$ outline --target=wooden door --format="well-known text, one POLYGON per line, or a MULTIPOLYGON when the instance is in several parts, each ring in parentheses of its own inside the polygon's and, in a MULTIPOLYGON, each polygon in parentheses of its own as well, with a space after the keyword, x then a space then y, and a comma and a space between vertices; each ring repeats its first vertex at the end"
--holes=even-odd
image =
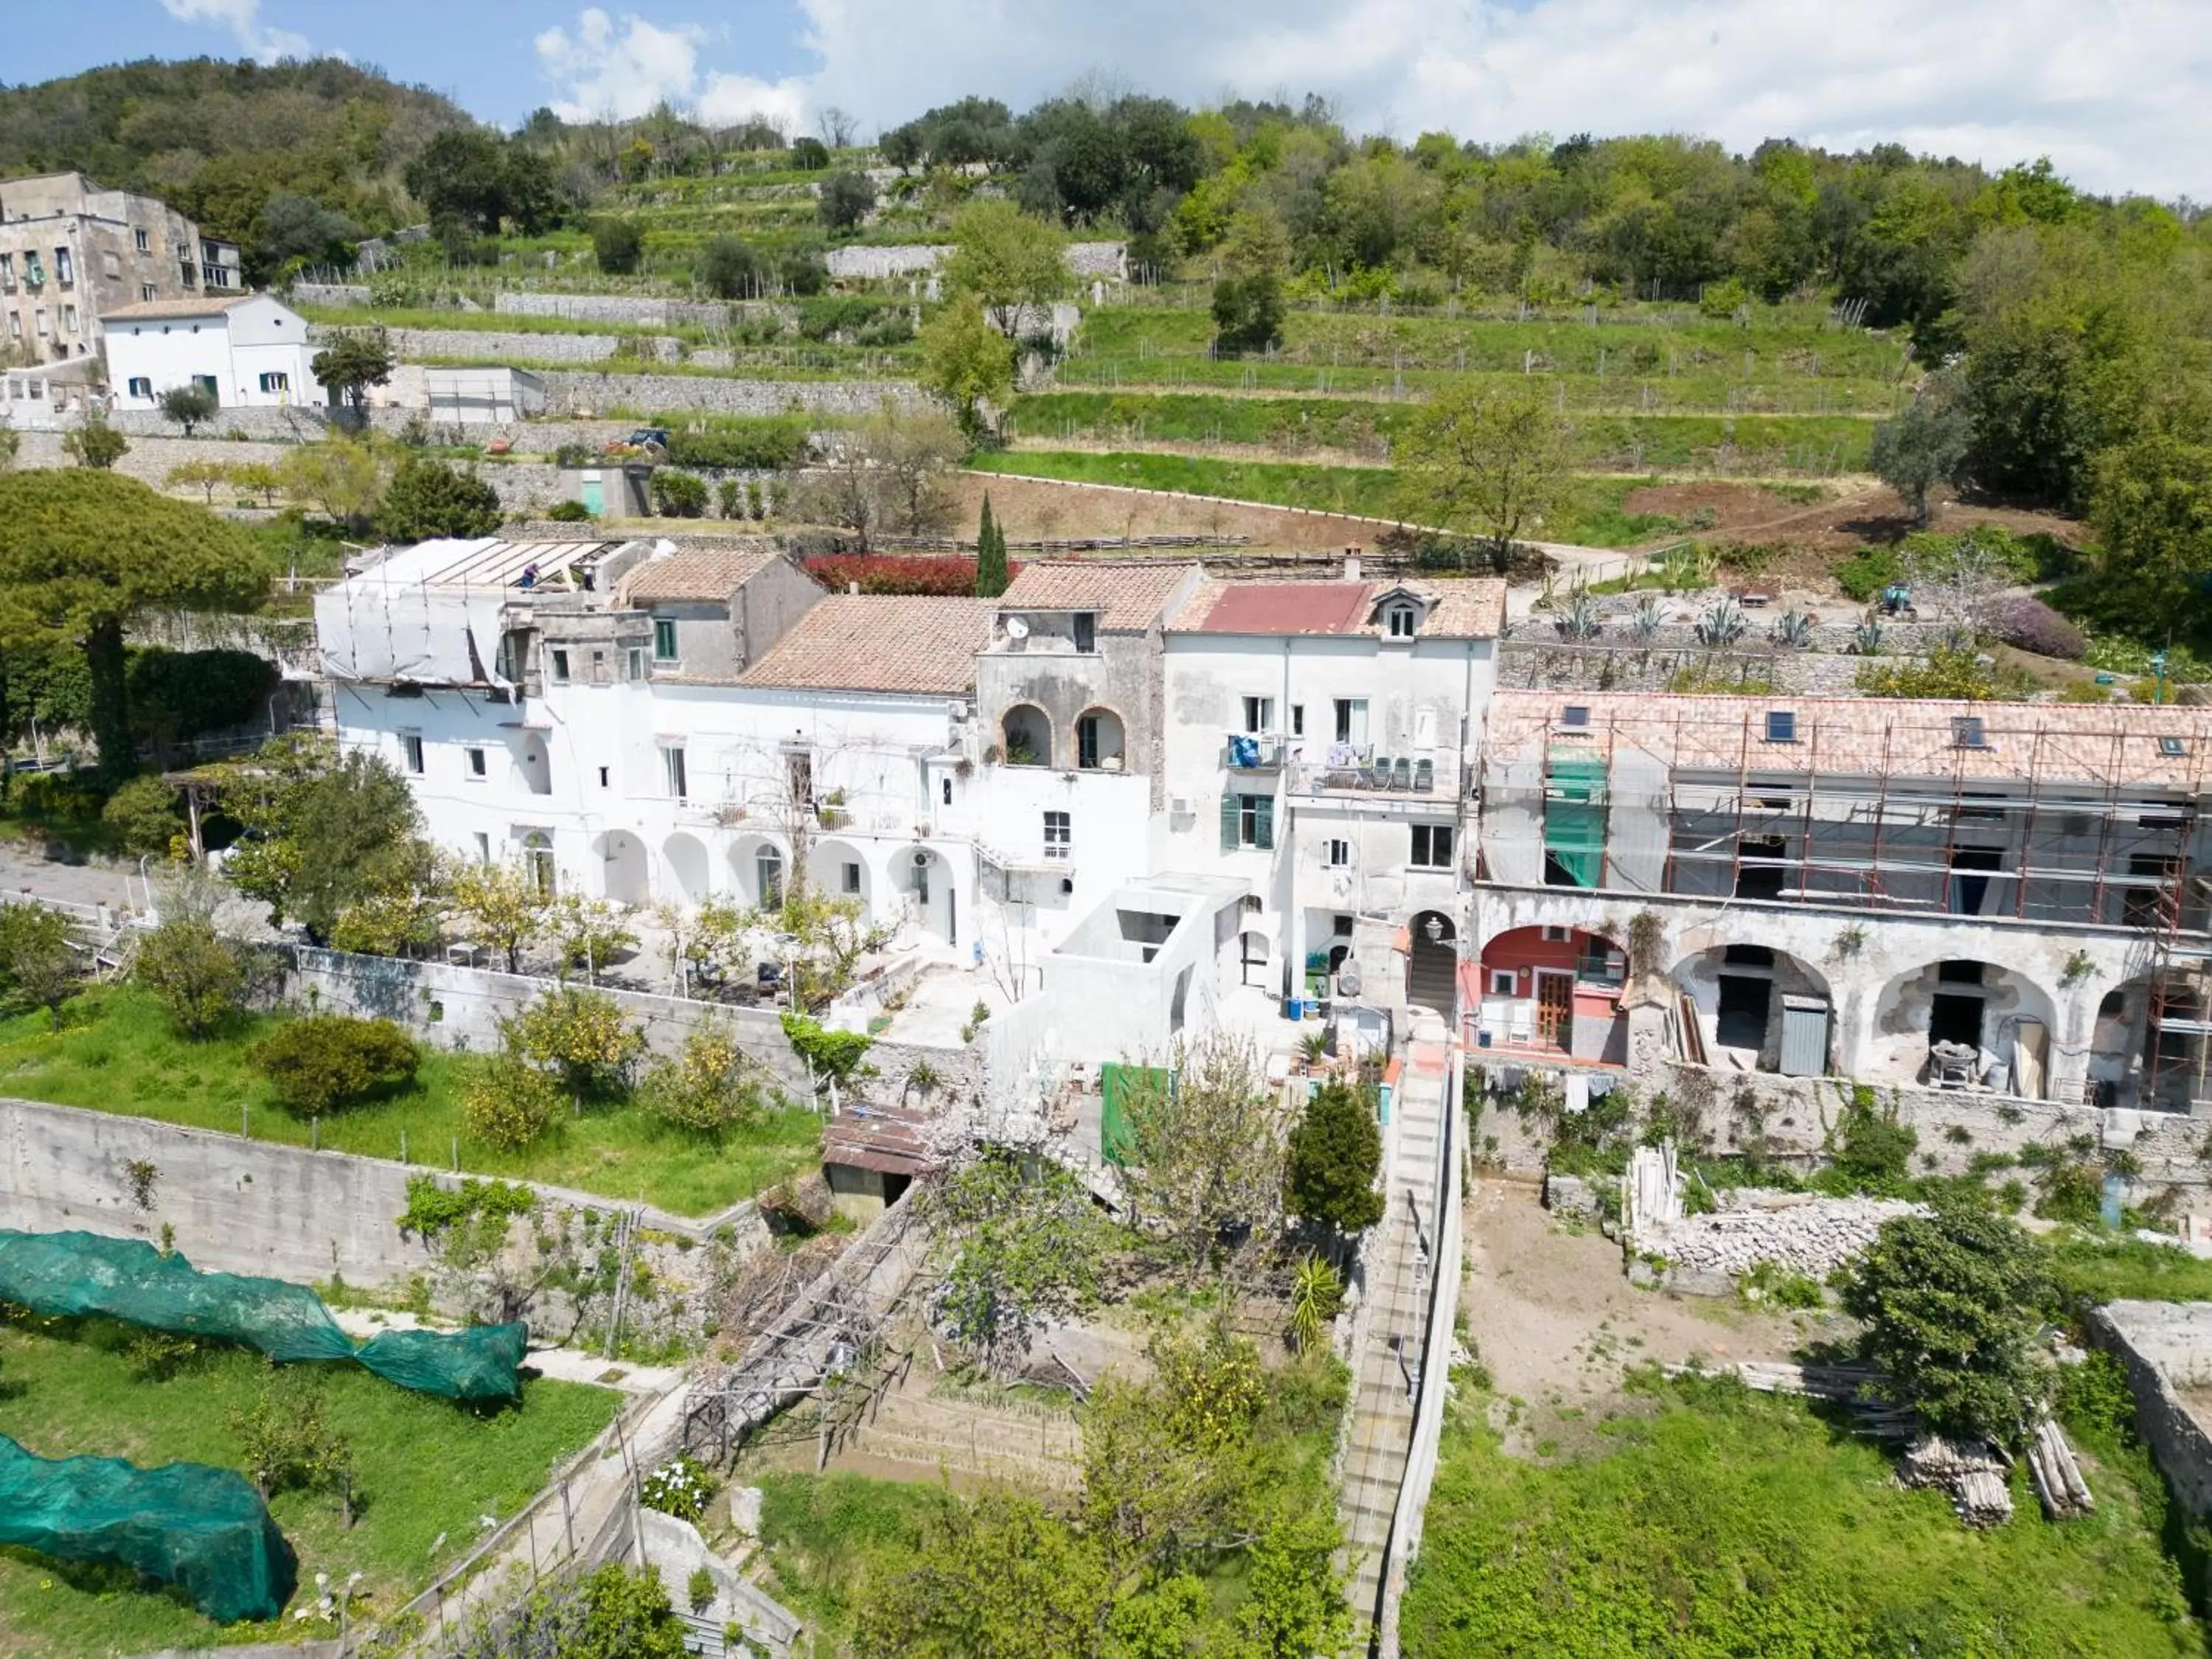
POLYGON ((1538 969, 1536 973, 1536 1040, 1540 1045, 1564 1049, 1570 1046, 1571 1034, 1573 975, 1563 971, 1538 969))

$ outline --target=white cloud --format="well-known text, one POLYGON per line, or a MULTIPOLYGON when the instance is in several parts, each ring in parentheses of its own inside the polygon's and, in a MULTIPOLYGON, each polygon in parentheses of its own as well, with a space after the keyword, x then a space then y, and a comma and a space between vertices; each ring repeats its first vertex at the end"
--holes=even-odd
POLYGON ((264 64, 288 58, 307 58, 313 51, 307 38, 295 32, 265 26, 258 20, 258 0, 161 0, 165 11, 182 22, 210 24, 226 29, 251 57, 264 64))
POLYGON ((539 55, 574 109, 643 108, 659 95, 692 99, 725 119, 756 108, 793 115, 837 103, 882 127, 970 91, 1000 96, 1018 108, 1099 69, 1139 88, 1203 104, 1230 88, 1249 96, 1332 94, 1352 126, 1411 135, 1432 127, 1493 143, 1530 132, 1686 131, 1744 149, 1772 135, 1848 148, 1885 140, 2000 166, 2043 154, 2087 188, 2212 197, 2212 34, 2202 0, 1867 0, 1840 9, 1830 0, 789 0, 817 68, 771 82, 712 62, 721 49, 702 29, 586 11, 574 34, 556 28, 539 39, 539 55))
POLYGON ((699 70, 700 50, 709 36, 696 25, 660 26, 631 13, 617 21, 605 9, 593 6, 580 12, 574 32, 557 26, 538 33, 533 44, 543 72, 562 92, 550 106, 565 119, 574 121, 641 115, 664 100, 674 105, 696 107, 703 120, 730 125, 759 113, 796 125, 802 109, 802 89, 791 81, 772 83, 740 73, 699 70))

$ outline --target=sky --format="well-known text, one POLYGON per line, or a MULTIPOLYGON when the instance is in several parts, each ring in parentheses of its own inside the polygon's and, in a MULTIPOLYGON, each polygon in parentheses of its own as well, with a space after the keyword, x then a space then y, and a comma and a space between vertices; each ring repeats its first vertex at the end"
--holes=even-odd
POLYGON ((1350 128, 1410 138, 1438 127, 1463 138, 1500 143, 1529 133, 1680 131, 1712 137, 1741 151, 1775 136, 1845 149, 1883 141, 2000 167, 2046 155, 2069 179, 2098 191, 2212 200, 2212 0, 638 0, 635 7, 527 0, 82 0, 36 8, 14 27, 0 75, 28 82, 134 56, 337 54, 447 94, 482 119, 513 127, 543 104, 570 117, 640 113, 664 96, 720 123, 763 112, 808 129, 832 105, 851 112, 864 137, 971 91, 1000 97, 1018 110, 1083 80, 1206 104, 1227 97, 1331 97, 1350 128))

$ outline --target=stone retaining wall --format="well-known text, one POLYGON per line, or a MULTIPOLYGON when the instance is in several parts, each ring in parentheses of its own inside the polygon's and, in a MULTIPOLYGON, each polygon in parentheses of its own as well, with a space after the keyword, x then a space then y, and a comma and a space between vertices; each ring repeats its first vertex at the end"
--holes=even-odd
POLYGON ((2182 1390, 2201 1393, 2212 1386, 2212 1303, 2172 1304, 2121 1300, 2093 1311, 2088 1320, 2091 1341, 2120 1358, 2136 1400, 2136 1427, 2189 1515, 2200 1519, 2212 1516, 2212 1437, 2183 1398, 2182 1390))
POLYGON ((618 407, 637 410, 679 410, 738 416, 769 416, 793 411, 834 416, 864 416, 876 412, 886 399, 909 409, 921 407, 927 400, 918 386, 905 381, 766 380, 697 375, 628 374, 574 371, 548 371, 541 375, 552 412, 571 415, 618 407))

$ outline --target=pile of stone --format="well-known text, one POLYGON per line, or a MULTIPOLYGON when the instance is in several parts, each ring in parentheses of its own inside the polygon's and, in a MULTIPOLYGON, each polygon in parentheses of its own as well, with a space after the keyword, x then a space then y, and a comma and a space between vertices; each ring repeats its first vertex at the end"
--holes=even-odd
POLYGON ((1666 1224, 1640 1227, 1631 1243, 1639 1258, 1665 1258, 1668 1281, 1682 1289, 1724 1295, 1743 1276, 1763 1264, 1820 1282, 1869 1248, 1884 1223, 1896 1216, 1924 1212, 1924 1206, 1898 1200, 1761 1192, 1731 1192, 1722 1196, 1728 1206, 1709 1214, 1684 1216, 1666 1224))

